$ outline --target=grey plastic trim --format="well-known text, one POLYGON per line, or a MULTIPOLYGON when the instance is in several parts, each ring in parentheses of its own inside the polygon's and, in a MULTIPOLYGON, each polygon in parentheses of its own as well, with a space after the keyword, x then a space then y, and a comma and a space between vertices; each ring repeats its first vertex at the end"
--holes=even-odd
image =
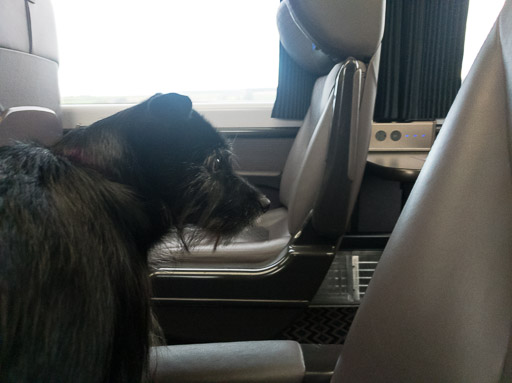
POLYGON ((347 177, 352 181, 354 181, 357 171, 357 158, 359 118, 364 82, 366 73, 365 72, 366 68, 362 68, 360 63, 356 61, 355 63, 356 69, 353 78, 352 108, 350 128, 350 140, 348 160, 347 171, 347 177))
POLYGON ((366 65, 350 57, 343 64, 336 78, 334 101, 334 111, 324 175, 321 188, 319 192, 313 209, 312 226, 319 235, 331 238, 338 238, 344 233, 349 218, 351 206, 349 202, 353 192, 352 184, 357 175, 358 167, 364 166, 364 163, 357 163, 358 149, 355 145, 358 141, 359 129, 359 120, 362 90, 365 78, 366 65))

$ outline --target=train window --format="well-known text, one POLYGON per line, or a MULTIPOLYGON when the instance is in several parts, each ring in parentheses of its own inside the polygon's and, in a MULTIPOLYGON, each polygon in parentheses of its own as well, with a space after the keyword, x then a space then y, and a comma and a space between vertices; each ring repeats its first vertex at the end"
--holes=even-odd
POLYGON ((57 26, 60 60, 60 85, 63 104, 76 103, 115 103, 136 102, 156 92, 179 92, 189 94, 194 102, 273 102, 277 85, 279 46, 275 17, 279 1, 275 0, 92 0, 83 1, 53 0, 57 26))
POLYGON ((471 66, 486 38, 503 6, 505 0, 470 0, 467 22, 463 61, 461 75, 462 79, 465 78, 471 66))

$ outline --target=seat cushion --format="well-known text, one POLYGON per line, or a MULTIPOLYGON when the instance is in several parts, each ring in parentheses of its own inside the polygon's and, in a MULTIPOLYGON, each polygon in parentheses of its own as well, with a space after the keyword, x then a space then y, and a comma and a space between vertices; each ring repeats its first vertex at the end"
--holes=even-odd
POLYGON ((223 268, 230 267, 260 267, 278 258, 291 238, 287 226, 288 212, 286 208, 277 208, 269 211, 261 216, 254 225, 245 229, 238 235, 227 243, 220 243, 215 250, 213 241, 195 228, 187 229, 184 234, 185 240, 193 245, 187 252, 175 234, 170 234, 157 246, 151 251, 149 261, 152 269, 171 268, 211 268, 217 265, 223 268))

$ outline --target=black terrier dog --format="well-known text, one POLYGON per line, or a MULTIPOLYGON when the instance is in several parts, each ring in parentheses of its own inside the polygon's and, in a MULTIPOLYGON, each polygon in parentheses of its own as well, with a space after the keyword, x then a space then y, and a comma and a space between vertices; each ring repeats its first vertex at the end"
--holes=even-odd
POLYGON ((186 225, 195 225, 209 232, 214 237, 234 235, 269 207, 269 200, 236 175, 231 167, 229 147, 214 128, 192 109, 191 100, 176 94, 158 94, 144 102, 86 127, 73 130, 52 148, 20 143, 0 150, 0 382, 140 382, 148 378, 148 352, 152 330, 147 259, 148 250, 172 229, 180 234, 186 225))

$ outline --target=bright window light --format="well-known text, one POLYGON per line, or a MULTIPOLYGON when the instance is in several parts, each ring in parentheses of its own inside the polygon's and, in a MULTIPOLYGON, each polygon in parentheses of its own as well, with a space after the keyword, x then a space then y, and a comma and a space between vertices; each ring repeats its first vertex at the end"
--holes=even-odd
POLYGON ((497 17, 503 6, 505 0, 470 0, 466 30, 463 64, 462 65, 461 76, 463 80, 469 71, 482 45, 495 22, 497 17))
POLYGON ((194 102, 273 102, 277 85, 279 45, 275 18, 279 0, 137 0, 53 0, 57 27, 60 61, 60 86, 63 103, 112 103, 135 102, 158 92, 178 92, 190 95, 194 102))

